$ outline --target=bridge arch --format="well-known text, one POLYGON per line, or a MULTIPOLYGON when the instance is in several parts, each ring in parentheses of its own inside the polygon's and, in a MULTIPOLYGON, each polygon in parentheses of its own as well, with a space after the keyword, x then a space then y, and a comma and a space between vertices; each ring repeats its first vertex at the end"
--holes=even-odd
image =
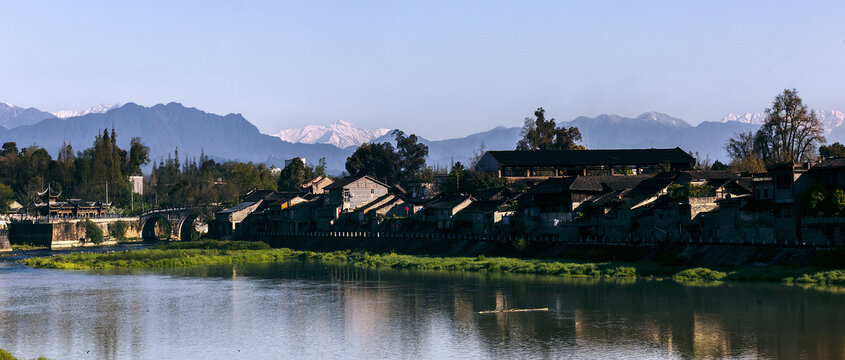
POLYGON ((166 240, 177 240, 190 241, 195 228, 195 222, 201 214, 198 208, 175 208, 173 209, 164 209, 152 211, 145 213, 140 216, 140 224, 142 239, 146 241, 152 241, 159 240, 155 233, 156 223, 162 220, 168 224, 169 228, 169 233, 166 240))
POLYGON ((156 225, 160 220, 164 220, 168 225, 168 229, 170 233, 167 239, 172 238, 173 231, 173 227, 171 223, 167 217, 163 214, 152 214, 152 215, 142 218, 140 226, 141 230, 141 236, 144 241, 156 241, 160 239, 156 235, 156 230, 155 232, 156 225))
POLYGON ((199 212, 192 212, 181 218, 177 227, 178 231, 173 233, 179 235, 179 240, 184 241, 192 241, 192 236, 195 231, 195 222, 199 216, 199 212))

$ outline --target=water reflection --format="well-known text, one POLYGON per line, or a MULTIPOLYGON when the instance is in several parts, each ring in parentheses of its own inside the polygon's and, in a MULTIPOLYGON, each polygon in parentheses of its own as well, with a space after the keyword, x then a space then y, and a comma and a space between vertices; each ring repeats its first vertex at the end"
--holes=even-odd
POLYGON ((611 281, 596 279, 566 279, 517 275, 379 270, 296 262, 287 264, 227 265, 159 272, 83 273, 35 270, 16 265, 0 264, 0 346, 24 357, 44 355, 55 358, 442 358, 446 357, 501 358, 783 358, 794 359, 845 358, 845 316, 841 310, 843 294, 766 284, 724 284, 712 287, 685 287, 669 281, 611 281), (477 314, 481 310, 549 307, 549 312, 477 314))

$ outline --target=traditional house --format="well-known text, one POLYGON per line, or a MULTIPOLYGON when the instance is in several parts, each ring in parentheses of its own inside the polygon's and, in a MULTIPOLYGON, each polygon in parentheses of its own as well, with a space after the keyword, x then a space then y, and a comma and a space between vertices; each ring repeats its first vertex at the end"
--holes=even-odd
POLYGON ((524 151, 488 151, 479 160, 475 170, 490 172, 495 172, 498 176, 509 180, 528 179, 544 179, 556 176, 633 174, 637 175, 665 171, 689 169, 696 160, 678 147, 673 149, 639 149, 617 150, 546 150, 524 151))
POLYGON ((427 223, 436 224, 437 229, 447 229, 452 227, 453 223, 453 216, 468 206, 473 202, 473 197, 466 195, 441 194, 425 203, 423 211, 423 220, 427 223))
POLYGON ((548 227, 555 227, 561 223, 573 221, 575 210, 584 202, 598 195, 621 191, 632 188, 644 180, 651 178, 654 175, 632 175, 630 176, 578 176, 547 179, 530 188, 527 192, 528 197, 523 197, 520 204, 524 211, 523 220, 529 229, 548 227))
POLYGON ((326 199, 326 205, 336 207, 342 212, 351 211, 387 194, 391 187, 375 179, 368 176, 360 176, 358 177, 347 177, 331 184, 324 188, 327 194, 326 199))
POLYGON ((305 191, 315 194, 322 194, 325 187, 333 183, 333 180, 325 176, 319 176, 301 185, 301 188, 305 191))
POLYGON ((272 202, 280 199, 280 194, 272 190, 261 190, 253 188, 242 196, 242 202, 230 208, 220 211, 215 214, 215 219, 217 224, 219 237, 225 240, 242 237, 261 230, 257 221, 254 225, 249 217, 255 212, 263 209, 272 202))
POLYGON ((65 201, 57 201, 62 194, 49 186, 42 192, 38 192, 39 202, 34 205, 39 214, 43 216, 58 217, 81 217, 98 216, 106 214, 111 204, 98 201, 84 201, 80 199, 68 199, 65 201))
POLYGON ((455 223, 464 225, 471 229, 474 234, 486 234, 492 237, 500 231, 503 231, 511 225, 511 219, 514 214, 516 209, 511 200, 504 198, 499 199, 474 201, 454 216, 455 223))

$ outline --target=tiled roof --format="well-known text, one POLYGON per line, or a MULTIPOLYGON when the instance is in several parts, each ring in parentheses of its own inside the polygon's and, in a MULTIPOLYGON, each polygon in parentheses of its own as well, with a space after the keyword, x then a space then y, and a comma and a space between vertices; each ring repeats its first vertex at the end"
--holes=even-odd
POLYGON ((464 195, 441 195, 425 203, 424 206, 427 209, 451 209, 455 207, 468 199, 471 199, 471 197, 464 195))
POLYGON ((371 177, 367 176, 360 176, 356 177, 346 177, 337 181, 336 181, 329 185, 323 188, 326 190, 336 189, 345 187, 350 184, 361 179, 365 178, 378 184, 385 187, 389 188, 389 186, 371 177))
POLYGON ((655 165, 668 162, 675 164, 679 163, 690 164, 696 160, 680 148, 672 149, 629 149, 607 150, 545 150, 523 151, 491 151, 487 152, 502 166, 556 166, 560 167, 594 165, 655 165))

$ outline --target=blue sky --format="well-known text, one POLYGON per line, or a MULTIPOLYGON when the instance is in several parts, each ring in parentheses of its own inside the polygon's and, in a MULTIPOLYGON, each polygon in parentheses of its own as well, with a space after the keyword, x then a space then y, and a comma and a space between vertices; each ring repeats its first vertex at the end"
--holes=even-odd
POLYGON ((674 1, 565 2, 425 1, 252 2, 220 1, 57 2, 5 1, 0 4, 0 101, 51 111, 86 108, 96 104, 135 102, 146 106, 175 101, 217 114, 240 113, 266 133, 309 124, 328 124, 340 118, 365 127, 397 127, 434 139, 460 136, 498 126, 517 126, 540 105, 560 121, 606 113, 634 116, 647 111, 661 111, 694 123, 719 119, 730 112, 761 112, 782 89, 795 87, 812 108, 845 110, 845 2, 716 1, 698 2, 674 1))

